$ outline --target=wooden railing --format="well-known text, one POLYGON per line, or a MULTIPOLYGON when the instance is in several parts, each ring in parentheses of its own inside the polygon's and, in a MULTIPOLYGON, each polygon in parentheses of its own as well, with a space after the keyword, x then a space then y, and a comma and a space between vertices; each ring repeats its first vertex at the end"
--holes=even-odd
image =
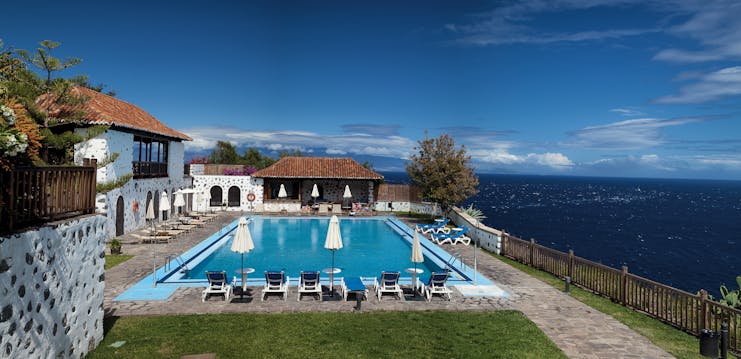
POLYGON ((132 171, 135 178, 144 178, 167 177, 168 175, 168 163, 156 162, 133 161, 132 164, 132 171))
POLYGON ((0 173, 0 232, 12 231, 27 226, 70 217, 82 214, 87 214, 95 212, 96 178, 96 160, 86 160, 83 167, 52 166, 48 167, 19 167, 12 170, 0 173))
POLYGON ((562 278, 569 277, 572 284, 609 298, 614 301, 694 335, 699 336, 701 330, 707 328, 719 333, 722 320, 729 323, 729 351, 737 355, 741 353, 741 311, 708 299, 707 292, 703 290, 698 294, 693 294, 629 273, 627 266, 617 269, 576 256, 573 251, 565 253, 538 244, 533 240, 528 241, 503 233, 501 247, 502 255, 552 274, 562 278))

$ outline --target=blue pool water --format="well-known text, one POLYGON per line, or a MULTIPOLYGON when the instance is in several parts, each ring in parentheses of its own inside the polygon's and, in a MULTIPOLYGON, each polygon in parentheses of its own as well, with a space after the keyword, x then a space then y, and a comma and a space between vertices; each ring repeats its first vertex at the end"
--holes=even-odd
MULTIPOLYGON (((256 286, 264 284, 264 270, 284 270, 291 279, 291 286, 297 285, 300 270, 320 270, 331 267, 331 252, 323 248, 329 222, 328 218, 290 218, 251 216, 249 220, 250 230, 256 249, 245 255, 245 267, 255 269, 255 273, 248 276, 247 285, 256 286)), ((375 217, 371 218, 347 218, 339 220, 344 247, 335 252, 335 266, 343 270, 335 276, 335 281, 344 276, 361 276, 367 286, 385 270, 402 272, 400 284, 407 285, 411 283, 411 275, 403 270, 414 266, 410 260, 413 229, 393 217, 375 217)), ((156 272, 148 275, 113 300, 118 301, 145 300, 166 300, 180 287, 202 287, 206 285, 205 270, 227 271, 229 277, 237 277, 237 286, 242 284, 237 271, 241 266, 240 255, 229 250, 239 220, 235 220, 179 256, 170 258, 166 264, 157 266, 156 272)), ((459 263, 445 250, 420 237, 425 262, 416 266, 425 272, 418 277, 425 282, 432 271, 451 270, 451 276, 447 284, 459 288, 470 287, 476 277, 479 286, 491 288, 488 294, 473 292, 464 295, 478 296, 485 295, 508 297, 507 293, 472 268, 459 263)), ((328 274, 322 274, 322 283, 327 285, 329 280, 328 274)))
MULTIPOLYGON (((266 270, 283 270, 290 277, 297 279, 301 270, 320 270, 331 267, 332 252, 324 248, 324 244, 329 223, 329 218, 291 218, 261 217, 250 218, 248 225, 255 247, 250 253, 245 254, 245 267, 254 268, 256 272, 249 277, 256 278, 262 277, 266 270)), ((403 270, 415 266, 410 260, 411 242, 392 229, 388 221, 376 219, 349 218, 340 220, 343 248, 335 252, 334 259, 335 267, 343 269, 339 276, 379 277, 382 270, 402 272, 402 276, 411 277, 403 270)), ((198 279, 204 278, 206 270, 225 270, 231 277, 241 268, 241 255, 230 250, 233 233, 220 242, 218 248, 192 268, 182 279, 198 279)), ((441 271, 440 267, 427 257, 425 262, 416 265, 425 271, 420 277, 425 281, 432 271, 441 271)))

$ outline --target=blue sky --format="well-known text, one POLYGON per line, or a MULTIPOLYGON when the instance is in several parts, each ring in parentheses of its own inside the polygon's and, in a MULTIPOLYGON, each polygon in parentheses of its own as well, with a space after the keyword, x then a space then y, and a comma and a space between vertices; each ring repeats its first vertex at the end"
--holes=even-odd
POLYGON ((63 43, 55 55, 81 57, 84 61, 69 74, 89 74, 93 83, 104 82, 122 99, 137 104, 168 125, 191 135, 196 140, 186 145, 189 152, 207 151, 218 140, 228 140, 241 147, 252 146, 273 150, 300 149, 311 154, 373 158, 378 170, 401 170, 418 139, 447 132, 467 148, 478 172, 506 173, 741 179, 741 4, 733 1, 642 1, 572 0, 566 1, 408 2, 178 2, 176 6, 158 2, 21 3, 0 25, 0 37, 8 47, 34 49, 39 40, 50 39, 63 43))

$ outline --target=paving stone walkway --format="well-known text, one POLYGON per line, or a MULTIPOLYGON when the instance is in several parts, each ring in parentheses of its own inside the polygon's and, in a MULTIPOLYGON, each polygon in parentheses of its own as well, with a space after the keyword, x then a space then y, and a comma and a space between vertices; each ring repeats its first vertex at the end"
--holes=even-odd
MULTIPOLYGON (((402 301, 389 296, 380 301, 373 295, 362 303, 362 311, 379 310, 492 310, 512 309, 521 311, 541 329, 545 334, 571 358, 671 358, 673 357, 613 318, 591 308, 556 289, 480 251, 478 257, 478 270, 512 295, 508 298, 464 297, 455 290, 451 302, 435 297, 429 304, 420 296, 415 297, 408 289, 402 301)), ((134 244, 133 237, 123 236, 123 251, 135 257, 107 271, 104 306, 107 315, 123 316, 134 315, 188 314, 249 312, 260 313, 289 312, 321 312, 354 311, 356 301, 343 301, 338 295, 332 296, 325 288, 324 301, 319 301, 314 297, 305 295, 299 303, 295 287, 290 292, 287 301, 275 296, 270 296, 264 301, 260 300, 260 287, 249 287, 245 303, 226 302, 220 297, 213 297, 201 303, 200 288, 179 288, 167 301, 139 301, 113 302, 114 298, 150 273, 152 269, 152 244, 134 244)), ((182 253, 226 224, 237 218, 238 214, 226 213, 204 227, 157 246, 160 254, 182 253)), ((443 245, 447 251, 461 255, 467 265, 473 265, 473 246, 443 245)))

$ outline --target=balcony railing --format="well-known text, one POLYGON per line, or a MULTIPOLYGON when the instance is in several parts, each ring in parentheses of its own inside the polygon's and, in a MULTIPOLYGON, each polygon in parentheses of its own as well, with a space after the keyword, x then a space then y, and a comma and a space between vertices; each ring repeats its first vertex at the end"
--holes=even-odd
POLYGON ((145 178, 164 177, 168 177, 168 167, 167 163, 155 162, 134 161, 132 163, 132 167, 134 178, 145 178))
POLYGON ((83 167, 52 166, 46 167, 21 167, 0 173, 0 232, 11 231, 28 226, 95 212, 96 178, 97 167, 95 160, 86 160, 83 167))

